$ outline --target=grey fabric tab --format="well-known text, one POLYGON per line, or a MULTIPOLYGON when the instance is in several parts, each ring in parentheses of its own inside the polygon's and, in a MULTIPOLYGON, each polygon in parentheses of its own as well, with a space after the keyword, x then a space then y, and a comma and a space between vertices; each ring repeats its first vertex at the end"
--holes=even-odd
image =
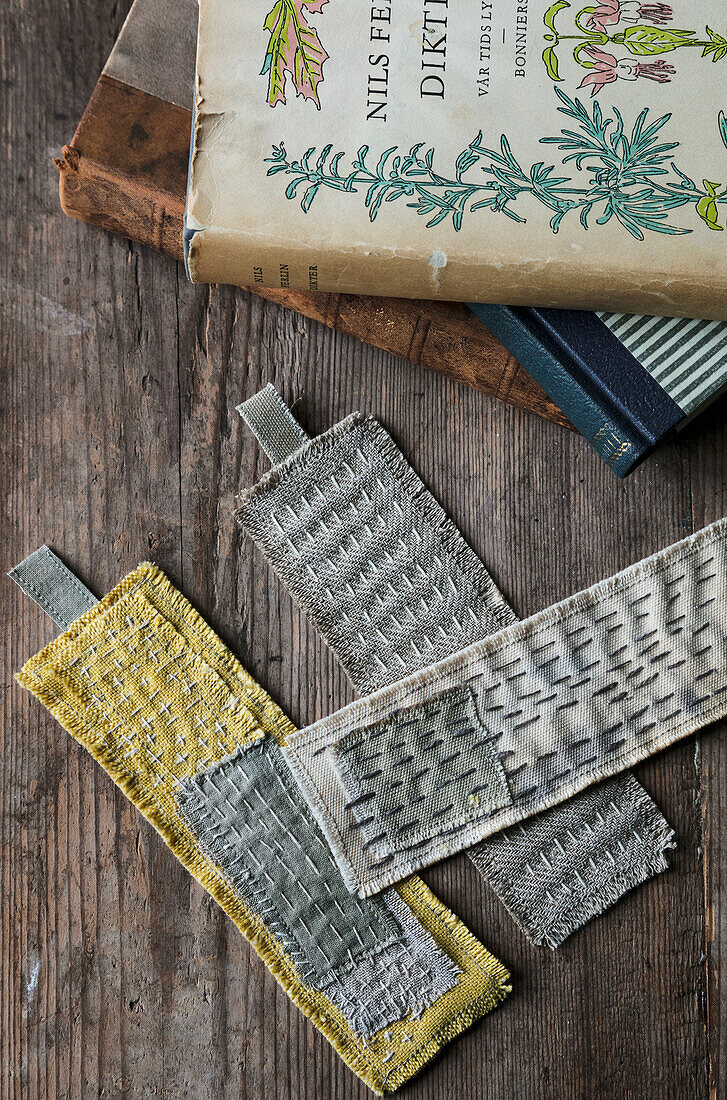
POLYGON ((276 464, 281 462, 308 441, 308 437, 292 415, 273 386, 269 383, 264 389, 237 407, 238 412, 253 432, 272 463, 276 464))
POLYGON ((242 749, 232 757, 213 766, 181 785, 177 797, 179 812, 207 854, 217 864, 245 903, 263 919, 293 960, 302 979, 325 993, 366 1037, 410 1014, 419 1014, 457 983, 458 969, 410 914, 393 890, 376 898, 360 900, 346 891, 329 848, 296 785, 278 745, 268 737, 242 749))
MULTIPOLYGON (((517 621, 489 575, 384 430, 373 420, 356 414, 316 439, 245 494, 237 516, 329 644, 359 691, 370 691, 396 681, 517 621)), ((569 891, 574 900, 567 932, 558 906, 533 908, 529 919, 514 902, 517 865, 507 872, 510 847, 502 843, 501 864, 490 876, 481 860, 476 864, 535 943, 550 943, 565 936, 612 903, 614 875, 590 876, 593 891, 579 912, 580 882, 589 877, 591 853, 584 847, 569 849, 570 859, 557 867, 542 888, 555 896, 569 891)), ((623 821, 630 819, 635 791, 651 809, 652 850, 647 853, 625 824, 621 840, 625 851, 619 878, 624 892, 649 879, 664 862, 663 849, 672 843, 668 824, 635 781, 626 793, 620 784, 609 795, 616 802, 625 798, 623 821)), ((564 812, 533 827, 532 861, 546 867, 540 855, 567 841, 564 812)), ((574 820, 594 820, 593 844, 598 842, 597 796, 588 790, 573 801, 574 820)), ((495 868, 493 850, 499 844, 497 837, 488 843, 495 868)))
MULTIPOLYGON (((286 750, 292 769, 328 837, 348 885, 367 895, 432 862, 567 799, 580 790, 622 770, 727 713, 727 519, 717 523, 604 582, 495 635, 292 736, 286 750), (472 688, 476 703, 496 745, 512 798, 512 806, 482 813, 478 821, 459 825, 452 816, 448 829, 413 847, 403 838, 395 853, 377 861, 363 843, 359 829, 341 792, 329 748, 354 733, 365 740, 387 722, 393 731, 401 708, 414 708, 422 731, 427 724, 425 704, 466 683, 472 688)), ((465 777, 460 794, 466 796, 475 777, 465 777)), ((462 738, 463 764, 471 746, 462 738)))
POLYGON ((357 732, 341 739, 332 749, 332 763, 341 778, 349 800, 348 805, 364 839, 364 846, 377 858, 388 856, 404 844, 410 847, 450 828, 512 803, 503 768, 494 753, 492 737, 480 720, 471 687, 463 684, 415 708, 403 710, 361 735, 357 732))
POLYGON ((8 572, 8 576, 49 615, 60 628, 66 629, 78 618, 98 602, 96 598, 45 544, 8 572))

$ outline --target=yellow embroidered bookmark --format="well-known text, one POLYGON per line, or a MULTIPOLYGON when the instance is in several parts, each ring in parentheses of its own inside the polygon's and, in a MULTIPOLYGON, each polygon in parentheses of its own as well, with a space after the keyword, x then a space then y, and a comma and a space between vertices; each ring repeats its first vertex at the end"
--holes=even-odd
POLYGON ((357 899, 346 891, 314 819, 296 791, 280 749, 295 728, 158 568, 146 563, 126 577, 109 595, 78 617, 65 632, 26 664, 18 678, 95 758, 161 834, 182 863, 213 896, 251 943, 288 995, 329 1040, 353 1071, 376 1092, 392 1091, 409 1079, 450 1040, 497 1005, 510 990, 508 972, 415 876, 375 899, 357 899))

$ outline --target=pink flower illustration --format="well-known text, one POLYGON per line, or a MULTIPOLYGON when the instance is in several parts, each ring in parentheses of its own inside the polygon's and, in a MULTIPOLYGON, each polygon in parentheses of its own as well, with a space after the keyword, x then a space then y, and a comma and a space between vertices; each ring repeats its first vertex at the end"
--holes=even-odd
POLYGON ((620 22, 635 24, 640 23, 649 23, 657 25, 664 25, 672 19, 673 11, 671 7, 663 3, 641 3, 637 0, 601 0, 585 22, 588 29, 607 34, 607 28, 620 22))
POLYGON ((588 73, 578 87, 592 86, 591 95, 595 96, 605 85, 618 79, 635 80, 641 77, 661 83, 669 82, 676 71, 674 67, 659 60, 649 63, 638 62, 630 58, 615 59, 616 57, 589 44, 584 51, 594 61, 594 69, 588 73))

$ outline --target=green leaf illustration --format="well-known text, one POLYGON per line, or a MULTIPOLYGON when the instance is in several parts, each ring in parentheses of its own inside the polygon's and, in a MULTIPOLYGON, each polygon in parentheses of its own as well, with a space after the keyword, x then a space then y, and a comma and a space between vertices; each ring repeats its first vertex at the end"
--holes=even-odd
POLYGON ((261 73, 268 76, 267 102, 272 108, 278 103, 286 104, 285 94, 287 75, 292 77, 297 94, 313 101, 319 109, 318 84, 323 80, 322 69, 328 55, 322 45, 315 29, 309 25, 308 15, 319 12, 329 0, 276 0, 275 4, 266 17, 263 26, 271 34, 261 73))
POLYGON ((555 0, 555 2, 549 7, 544 16, 543 20, 545 25, 557 35, 555 24, 555 20, 559 12, 564 9, 570 7, 570 3, 565 0, 555 0))
POLYGON ((697 212, 699 216, 711 230, 723 232, 725 228, 718 223, 718 213, 717 200, 720 196, 718 189, 722 185, 705 179, 703 183, 704 188, 708 194, 702 198, 697 205, 697 212))
POLYGON ((542 56, 548 74, 553 81, 560 81, 558 65, 558 59, 554 47, 550 46, 545 49, 542 56))
POLYGON ((701 56, 704 57, 712 55, 712 61, 717 62, 727 55, 727 39, 713 31, 708 26, 704 29, 711 40, 705 44, 701 56))
POLYGON ((654 55, 674 50, 684 45, 694 36, 695 31, 679 30, 641 26, 634 26, 613 37, 612 41, 623 43, 632 55, 645 56, 654 55))

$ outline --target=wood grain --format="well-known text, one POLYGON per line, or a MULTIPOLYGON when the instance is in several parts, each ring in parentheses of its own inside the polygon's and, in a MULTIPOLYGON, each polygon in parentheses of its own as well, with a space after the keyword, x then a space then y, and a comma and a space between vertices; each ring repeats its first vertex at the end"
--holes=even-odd
MULTIPOLYGON (((4 198, 4 247, 0 256, 0 356, 3 365, 1 463, 5 570, 45 540, 100 594, 142 559, 156 560, 296 722, 313 720, 352 697, 340 671, 231 520, 235 494, 265 470, 266 463, 232 407, 269 379, 292 401, 308 433, 319 432, 356 407, 379 416, 493 573, 519 614, 525 615, 637 559, 727 511, 727 428, 723 402, 621 484, 580 438, 436 374, 403 365, 401 360, 241 291, 190 287, 166 258, 67 219, 57 209, 55 170, 47 164, 83 107, 125 13, 125 5, 78 0, 41 5, 15 0, 0 11, 0 53, 4 94, 0 191, 4 198)), ((368 1093, 282 993, 233 927, 97 766, 11 677, 55 633, 52 624, 5 580, 3 594, 2 755, 0 759, 2 886, 0 941, 1 1100, 108 1097, 276 1100, 362 1100, 368 1093)), ((719 1100, 727 1091, 727 754, 724 730, 715 729, 650 761, 637 772, 676 828, 679 845, 670 870, 553 952, 530 947, 463 857, 438 866, 425 876, 435 890, 512 969, 515 991, 502 1007, 456 1042, 403 1094, 412 1100, 468 1097, 474 1100, 719 1100)))

